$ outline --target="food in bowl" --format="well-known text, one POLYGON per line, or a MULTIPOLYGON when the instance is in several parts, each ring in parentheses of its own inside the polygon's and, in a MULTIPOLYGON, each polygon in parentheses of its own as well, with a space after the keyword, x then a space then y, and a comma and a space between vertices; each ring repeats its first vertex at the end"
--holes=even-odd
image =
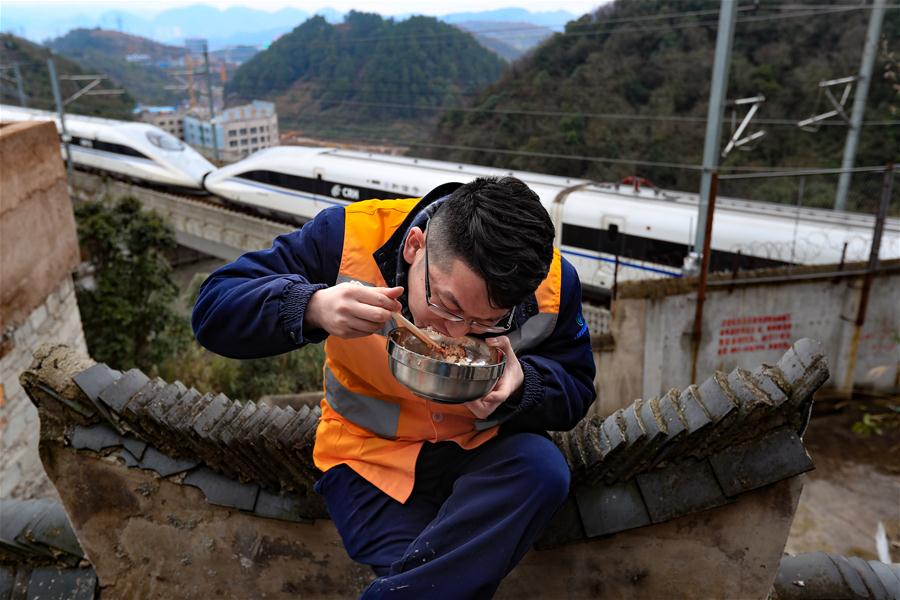
POLYGON ((499 348, 489 346, 481 340, 473 338, 449 338, 434 332, 435 340, 442 344, 441 349, 437 350, 420 340, 406 328, 397 328, 389 332, 387 346, 391 371, 397 380, 416 394, 435 401, 455 404, 482 397, 491 391, 503 372, 506 364, 506 357, 499 348))

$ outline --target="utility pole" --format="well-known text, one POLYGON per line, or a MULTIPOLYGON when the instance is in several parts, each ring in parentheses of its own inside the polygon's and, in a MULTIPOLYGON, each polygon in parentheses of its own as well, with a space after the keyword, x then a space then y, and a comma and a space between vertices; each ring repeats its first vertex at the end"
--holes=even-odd
POLYGON ((842 171, 839 178, 835 200, 834 211, 845 211, 847 195, 851 179, 850 169, 854 166, 860 133, 875 59, 885 11, 885 0, 874 0, 872 6, 859 74, 856 80, 856 88, 841 167, 842 171))
POLYGON ((48 57, 47 62, 52 90, 60 121, 61 136, 64 144, 67 168, 67 175, 70 185, 72 180, 73 161, 71 156, 70 137, 67 131, 65 119, 65 106, 84 96, 101 95, 118 95, 124 93, 124 89, 96 89, 105 78, 105 75, 71 75, 58 77, 53 59, 48 57), (64 100, 61 95, 59 83, 60 79, 79 82, 87 80, 87 84, 79 84, 79 89, 71 96, 64 100))
POLYGON ((17 90, 21 107, 27 107, 27 102, 26 97, 24 92, 23 83, 21 72, 18 63, 14 63, 12 69, 13 67, 14 76, 16 80, 17 90))
POLYGON ((218 162, 220 158, 217 143, 217 139, 216 126, 214 122, 215 117, 214 102, 212 91, 212 80, 209 62, 208 48, 208 44, 204 41, 203 50, 205 69, 206 85, 209 102, 210 122, 210 128, 212 137, 213 153, 215 160, 218 162))
POLYGON ((715 54, 709 100, 703 158, 703 167, 701 179, 700 198, 694 248, 685 260, 685 270, 695 272, 699 266, 699 258, 705 243, 707 212, 712 185, 713 175, 718 170, 721 136, 721 126, 724 113, 731 52, 736 19, 737 0, 721 0, 715 54))
POLYGON ((59 84, 54 62, 52 58, 48 58, 47 60, 52 90, 60 121, 61 136, 64 144, 66 159, 67 179, 70 186, 72 182, 72 174, 73 166, 70 148, 70 137, 66 131, 64 105, 60 93, 59 84))

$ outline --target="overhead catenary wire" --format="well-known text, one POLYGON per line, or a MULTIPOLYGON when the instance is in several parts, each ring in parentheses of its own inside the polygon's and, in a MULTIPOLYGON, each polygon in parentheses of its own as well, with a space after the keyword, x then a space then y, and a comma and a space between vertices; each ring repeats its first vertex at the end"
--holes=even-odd
MULTIPOLYGON (((400 103, 391 103, 345 100, 326 99, 317 100, 325 104, 335 104, 353 106, 362 106, 409 109, 427 111, 482 113, 532 116, 590 118, 616 120, 653 121, 695 123, 703 123, 707 120, 703 117, 651 115, 624 113, 598 113, 540 110, 508 109, 492 109, 473 107, 451 106, 429 106, 400 103)), ((755 118, 754 123, 770 125, 783 125, 795 127, 800 119, 793 119, 755 118)), ((864 122, 865 126, 895 126, 900 125, 900 120, 877 120, 864 122)), ((846 126, 846 123, 827 122, 823 125, 846 126)), ((723 122, 729 122, 729 118, 723 118, 723 122)))
MULTIPOLYGON (((698 171, 702 171, 702 164, 682 163, 615 157, 604 157, 566 154, 547 152, 518 150, 473 146, 461 144, 443 144, 418 140, 407 140, 395 138, 386 139, 381 136, 358 136, 359 132, 366 134, 377 134, 376 129, 347 127, 341 131, 354 132, 354 138, 360 141, 376 143, 383 145, 415 147, 429 147, 445 149, 531 157, 546 158, 614 164, 657 167, 698 171)), ((819 175, 837 174, 843 171, 839 167, 801 166, 781 168, 768 166, 725 166, 720 169, 723 173, 719 179, 739 179, 782 176, 819 175)), ((857 166, 851 172, 884 172, 885 165, 857 166)))
MULTIPOLYGON (((309 41, 297 44, 299 48, 326 48, 383 41, 393 43, 406 40, 422 42, 439 41, 445 38, 457 39, 458 32, 427 33, 404 36, 391 36, 377 35, 350 39, 346 38, 318 41, 309 41)), ((573 31, 554 32, 553 36, 560 36, 565 38, 603 35, 610 34, 635 33, 676 29, 716 27, 718 23, 715 19, 643 27, 616 27, 586 31, 573 31)), ((841 6, 784 14, 779 13, 747 16, 737 18, 737 23, 750 23, 825 15, 827 16, 870 9, 867 5, 839 5, 841 6)), ((507 34, 516 30, 511 28, 493 30, 484 30, 468 33, 481 35, 490 33, 507 34)), ((605 22, 599 21, 596 26, 604 28, 605 22)), ((521 30, 528 31, 533 30, 533 25, 521 30)), ((503 35, 491 36, 502 41, 503 35)), ((672 13, 671 18, 676 18, 680 13, 672 13)), ((897 9, 893 5, 888 9, 897 9)))

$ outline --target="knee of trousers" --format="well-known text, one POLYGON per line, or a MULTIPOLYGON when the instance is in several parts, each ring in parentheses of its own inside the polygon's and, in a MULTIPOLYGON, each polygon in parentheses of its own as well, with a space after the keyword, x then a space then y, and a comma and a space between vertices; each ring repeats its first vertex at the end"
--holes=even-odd
POLYGON ((518 455, 523 475, 522 482, 524 493, 534 495, 547 505, 556 507, 563 502, 569 491, 571 475, 568 465, 560 451, 553 442, 542 436, 535 434, 517 434, 528 438, 523 438, 518 455))

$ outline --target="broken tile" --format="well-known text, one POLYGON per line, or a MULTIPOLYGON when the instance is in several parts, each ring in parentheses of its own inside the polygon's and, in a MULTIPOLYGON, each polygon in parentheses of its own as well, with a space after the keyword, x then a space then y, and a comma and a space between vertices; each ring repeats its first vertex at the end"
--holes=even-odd
POLYGON ((152 446, 148 446, 139 464, 139 468, 153 470, 162 477, 166 477, 189 470, 195 467, 199 464, 197 460, 176 459, 162 453, 152 446))
POLYGON ((134 468, 140 466, 140 462, 130 451, 123 447, 118 453, 118 457, 122 459, 126 468, 134 468))
POLYGON ((186 476, 183 483, 197 487, 202 490, 208 502, 212 504, 248 511, 252 511, 254 507, 260 487, 256 484, 247 484, 228 478, 205 467, 200 467, 186 476))
POLYGON ((585 533, 589 537, 608 535, 629 529, 646 526, 651 523, 649 515, 636 482, 632 480, 627 482, 608 485, 584 486, 575 486, 574 492, 585 533))
POLYGON ((713 455, 709 459, 718 480, 727 496, 733 496, 812 470, 814 466, 796 432, 788 427, 783 427, 762 437, 729 447, 713 455))
POLYGON ((147 443, 134 437, 126 435, 122 440, 122 444, 136 459, 141 459, 148 445, 147 443))
POLYGON ((123 444, 123 437, 112 427, 104 422, 93 426, 87 427, 76 425, 71 434, 69 443, 76 450, 88 449, 98 452, 105 448, 120 446, 123 444))

